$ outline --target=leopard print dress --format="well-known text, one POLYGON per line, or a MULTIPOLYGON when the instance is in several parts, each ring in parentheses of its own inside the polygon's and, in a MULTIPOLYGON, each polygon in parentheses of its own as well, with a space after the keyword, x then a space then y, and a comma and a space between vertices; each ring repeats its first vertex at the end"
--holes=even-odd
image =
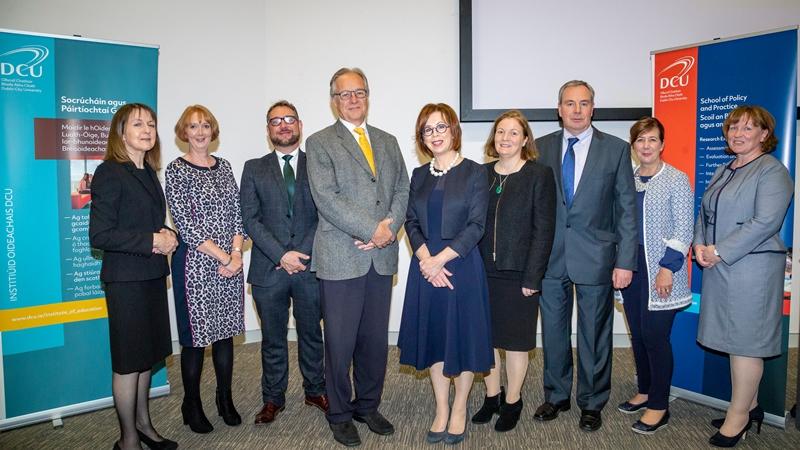
POLYGON ((214 342, 244 333, 244 277, 242 273, 234 277, 226 278, 216 273, 220 264, 216 259, 197 250, 198 246, 209 239, 226 252, 230 253, 235 235, 244 235, 239 200, 239 191, 229 162, 224 159, 215 157, 215 164, 207 168, 192 164, 182 158, 178 158, 170 163, 166 170, 166 196, 173 221, 180 235, 180 245, 172 258, 172 274, 178 332, 181 345, 187 347, 204 347, 214 342))

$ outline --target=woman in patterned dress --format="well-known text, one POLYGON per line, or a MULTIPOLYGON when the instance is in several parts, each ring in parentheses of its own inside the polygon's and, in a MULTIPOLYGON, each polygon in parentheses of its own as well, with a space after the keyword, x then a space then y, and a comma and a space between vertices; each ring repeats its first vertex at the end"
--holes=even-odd
POLYGON ((241 418, 233 405, 231 389, 233 361, 233 337, 244 332, 244 281, 242 273, 242 247, 244 235, 239 202, 238 188, 229 161, 209 155, 209 144, 219 136, 218 123, 212 113, 202 105, 193 105, 186 108, 175 127, 176 137, 189 144, 189 151, 169 164, 166 171, 166 195, 173 220, 180 236, 180 244, 172 259, 172 271, 178 332, 181 346, 181 367, 184 390, 182 409, 184 423, 197 433, 208 433, 214 429, 203 411, 200 395, 200 383, 205 347, 212 344, 212 356, 217 380, 216 403, 219 414, 227 425, 233 426, 241 424, 241 418))
POLYGON ((630 140, 634 157, 639 164, 634 171, 637 192, 639 235, 638 266, 630 285, 622 291, 625 314, 629 327, 637 375, 638 393, 618 406, 619 411, 631 415, 645 408, 644 414, 632 426, 633 431, 642 434, 652 434, 669 422, 668 399, 673 369, 673 359, 670 337, 672 325, 677 312, 691 303, 687 262, 686 256, 692 240, 694 198, 687 175, 661 160, 661 155, 664 149, 664 127, 657 118, 645 117, 634 123, 630 131, 630 140))

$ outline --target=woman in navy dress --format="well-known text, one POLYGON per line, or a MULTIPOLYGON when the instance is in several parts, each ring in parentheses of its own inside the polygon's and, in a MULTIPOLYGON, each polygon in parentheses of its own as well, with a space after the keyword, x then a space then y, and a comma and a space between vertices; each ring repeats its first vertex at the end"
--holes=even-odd
POLYGON ((488 201, 488 184, 484 167, 460 156, 461 131, 456 113, 447 104, 427 104, 417 118, 416 139, 418 150, 434 159, 413 171, 405 227, 414 252, 410 266, 398 343, 401 352, 400 362, 422 370, 429 368, 436 404, 435 418, 427 434, 427 440, 432 443, 442 440, 453 445, 465 438, 467 415, 467 401, 475 372, 489 372, 494 361, 491 337, 487 282, 483 262, 476 246, 484 232, 488 201), (452 378, 455 385, 455 398, 449 408, 449 387, 452 378))

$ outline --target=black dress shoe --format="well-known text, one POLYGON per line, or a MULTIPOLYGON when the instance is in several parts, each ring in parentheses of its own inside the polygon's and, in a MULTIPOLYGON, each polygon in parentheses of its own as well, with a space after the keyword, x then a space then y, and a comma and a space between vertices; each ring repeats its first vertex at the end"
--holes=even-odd
MULTIPOLYGON (((763 408, 759 404, 756 407, 749 411, 749 419, 751 423, 756 423, 757 428, 756 429, 757 434, 760 434, 761 427, 764 419, 764 412, 763 408)), ((718 429, 724 424, 725 418, 714 419, 711 421, 711 425, 718 429)))
POLYGON ((632 431, 640 434, 651 435, 660 429, 667 426, 670 416, 669 410, 667 410, 660 420, 656 424, 650 425, 643 422, 639 420, 632 425, 632 431))
POLYGON ((580 429, 589 432, 595 431, 601 427, 602 423, 601 412, 596 410, 582 410, 580 419, 579 424, 580 429))
POLYGON ((541 421, 549 421, 557 418, 560 412, 567 411, 571 408, 569 399, 559 402, 555 404, 547 402, 538 407, 534 414, 534 419, 541 421))
POLYGON ((355 421, 367 424, 368 428, 373 432, 380 435, 391 435, 395 432, 393 425, 378 412, 375 411, 365 415, 354 414, 353 418, 355 421))
POLYGON ((137 433, 139 438, 141 442, 145 443, 149 449, 154 450, 174 450, 178 448, 177 442, 164 438, 160 441, 154 440, 141 431, 137 429, 137 433))
POLYGON ((628 414, 633 414, 647 407, 647 401, 637 404, 630 403, 629 401, 625 401, 625 402, 618 405, 618 410, 623 413, 628 414))
POLYGON ((352 421, 347 421, 340 423, 330 423, 329 426, 333 433, 334 439, 341 444, 350 447, 359 446, 361 442, 358 432, 352 421))
POLYGON ((498 414, 500 411, 500 406, 505 402, 505 394, 502 386, 500 392, 494 396, 485 396, 483 405, 472 418, 471 421, 476 424, 484 424, 490 422, 494 414, 498 414))

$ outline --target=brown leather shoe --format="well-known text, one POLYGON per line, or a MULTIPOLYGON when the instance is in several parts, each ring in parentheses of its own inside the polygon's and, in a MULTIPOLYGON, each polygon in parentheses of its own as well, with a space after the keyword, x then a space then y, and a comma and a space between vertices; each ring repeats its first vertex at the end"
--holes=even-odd
POLYGON ((306 395, 304 403, 309 406, 314 406, 318 408, 325 413, 328 413, 329 404, 327 396, 323 394, 319 396, 312 396, 306 395))
POLYGON ((285 409, 284 405, 279 406, 271 402, 264 404, 264 405, 259 413, 255 417, 254 423, 257 425, 264 425, 273 422, 278 414, 285 409))

